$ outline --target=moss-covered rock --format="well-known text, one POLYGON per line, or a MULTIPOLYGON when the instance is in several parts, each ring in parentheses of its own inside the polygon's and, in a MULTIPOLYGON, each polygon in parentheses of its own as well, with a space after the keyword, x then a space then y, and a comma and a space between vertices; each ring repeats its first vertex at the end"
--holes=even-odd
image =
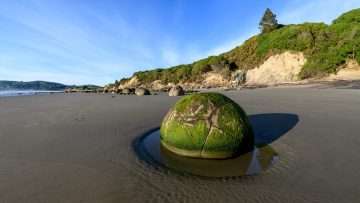
POLYGON ((254 138, 252 129, 245 113, 239 105, 224 95, 216 93, 201 93, 182 97, 167 114, 162 123, 161 128, 161 144, 167 149, 179 155, 201 158, 212 158, 219 159, 232 157, 241 153, 247 152, 253 149, 253 142, 254 138))

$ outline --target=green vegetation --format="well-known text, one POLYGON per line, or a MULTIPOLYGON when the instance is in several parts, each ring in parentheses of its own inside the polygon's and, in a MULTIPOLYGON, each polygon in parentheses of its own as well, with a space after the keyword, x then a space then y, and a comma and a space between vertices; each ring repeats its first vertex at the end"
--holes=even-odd
POLYGON ((360 9, 356 9, 341 16, 330 25, 322 23, 306 23, 298 25, 288 25, 268 33, 261 34, 250 39, 241 46, 227 53, 226 55, 230 61, 235 61, 239 68, 244 69, 251 69, 263 63, 269 56, 286 51, 299 51, 304 53, 308 61, 304 66, 300 74, 300 78, 305 78, 321 76, 331 73, 336 72, 339 67, 345 63, 347 59, 352 58, 360 62, 360 47, 360 9))
POLYGON ((76 88, 76 89, 84 91, 88 90, 88 91, 92 90, 94 90, 92 91, 97 90, 101 88, 100 86, 92 85, 82 85, 80 86, 72 86, 72 88, 76 88))
MULTIPOLYGON (((192 64, 188 64, 175 66, 167 69, 156 69, 149 71, 142 71, 134 73, 134 77, 135 76, 143 83, 150 83, 156 80, 161 80, 164 84, 169 83, 177 83, 186 81, 189 82, 195 81, 202 78, 200 76, 205 73, 217 69, 211 65, 215 65, 224 66, 223 70, 217 70, 220 72, 229 72, 234 69, 234 64, 232 64, 222 55, 218 56, 211 56, 205 59, 197 61, 192 64)), ((120 84, 128 80, 126 79, 121 79, 120 84)))
POLYGON ((177 83, 185 79, 189 79, 191 78, 191 74, 192 68, 190 65, 181 65, 173 67, 172 67, 168 69, 157 69, 149 71, 145 71, 137 72, 134 74, 141 82, 145 83, 149 83, 156 80, 160 80, 164 82, 162 83, 167 83, 172 82, 177 83))
POLYGON ((327 50, 323 46, 330 41, 327 32, 328 26, 322 23, 306 23, 301 25, 288 25, 269 33, 262 34, 254 37, 245 42, 242 46, 236 48, 226 54, 229 59, 235 61, 239 68, 247 70, 252 69, 260 65, 268 58, 273 55, 281 53, 285 51, 296 51, 303 52, 308 60, 301 74, 301 78, 311 77, 316 75, 314 72, 318 70, 321 62, 313 63, 319 56, 319 51, 323 53, 327 50), (309 66, 306 70, 304 69, 309 66))
POLYGON ((206 158, 227 158, 235 155, 241 152, 246 152, 252 149, 253 145, 253 133, 246 115, 239 105, 223 95, 216 93, 203 93, 199 94, 195 94, 184 97, 178 101, 165 117, 161 126, 161 141, 164 147, 175 153, 186 156, 206 158))
MULTIPOLYGON (((287 51, 294 51, 303 52, 307 60, 299 76, 303 79, 313 77, 320 77, 337 71, 348 59, 356 59, 360 64, 360 9, 356 9, 342 15, 329 25, 322 23, 307 23, 295 25, 278 26, 274 14, 269 15, 269 22, 273 22, 270 30, 266 28, 266 31, 249 39, 242 45, 226 53, 216 56, 212 56, 198 61, 191 64, 177 66, 166 69, 157 69, 149 71, 138 72, 134 74, 144 84, 150 83, 156 80, 160 80, 165 84, 169 82, 177 83, 180 82, 195 82, 201 80, 204 73, 211 71, 216 71, 228 77, 235 69, 247 70, 252 69, 260 65, 271 56, 277 54, 287 51)), ((122 83, 128 79, 124 79, 119 82, 122 83)))

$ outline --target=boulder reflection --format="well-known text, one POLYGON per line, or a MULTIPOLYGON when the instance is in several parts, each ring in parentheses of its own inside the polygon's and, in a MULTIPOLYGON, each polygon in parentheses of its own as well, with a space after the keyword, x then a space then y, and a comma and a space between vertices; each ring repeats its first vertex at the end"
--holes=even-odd
POLYGON ((184 173, 189 174, 208 177, 233 177, 258 174, 267 169, 277 160, 278 156, 274 149, 267 145, 260 148, 256 148, 251 152, 239 156, 234 158, 222 160, 200 159, 179 156, 169 151, 160 144, 160 133, 158 129, 140 138, 136 150, 141 157, 150 163, 159 165, 180 173, 184 173))

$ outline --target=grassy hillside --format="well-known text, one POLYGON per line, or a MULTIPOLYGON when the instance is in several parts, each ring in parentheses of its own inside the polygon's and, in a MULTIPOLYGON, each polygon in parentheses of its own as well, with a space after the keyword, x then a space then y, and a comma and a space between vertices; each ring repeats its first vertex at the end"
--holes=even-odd
MULTIPOLYGON (((242 45, 226 53, 216 56, 212 56, 195 62, 191 64, 181 65, 164 69, 158 69, 133 73, 144 85, 155 80, 160 80, 164 83, 172 82, 176 83, 180 82, 201 80, 201 75, 209 71, 216 71, 228 76, 232 71, 240 69, 245 70, 252 69, 262 64, 266 59, 275 54, 281 53, 285 51, 300 51, 305 54, 307 61, 299 76, 303 79, 313 77, 323 76, 330 73, 336 72, 339 67, 345 63, 348 58, 356 59, 360 64, 360 9, 356 9, 342 15, 329 25, 322 23, 307 23, 296 25, 289 25, 283 26, 271 32, 257 35, 249 39, 242 45), (222 67, 220 69, 214 67, 222 67)), ((121 84, 129 79, 122 79, 121 84)))

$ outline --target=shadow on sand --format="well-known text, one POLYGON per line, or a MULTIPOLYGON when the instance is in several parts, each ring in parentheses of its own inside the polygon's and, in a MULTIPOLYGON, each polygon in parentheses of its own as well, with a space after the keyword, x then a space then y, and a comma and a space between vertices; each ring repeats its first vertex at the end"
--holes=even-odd
POLYGON ((240 156, 233 157, 228 159, 215 160, 190 158, 176 155, 162 147, 160 143, 160 133, 159 128, 152 129, 134 140, 133 145, 135 152, 139 158, 157 169, 163 168, 169 170, 182 174, 188 174, 206 178, 214 178, 237 177, 249 175, 256 175, 272 166, 278 158, 278 155, 275 150, 268 145, 269 144, 285 134, 294 127, 299 120, 297 115, 293 114, 271 113, 273 114, 259 114, 250 116, 250 121, 254 129, 255 137, 255 144, 257 147, 253 150, 240 156))
POLYGON ((272 113, 268 114, 262 114, 250 115, 249 118, 253 128, 255 136, 255 145, 259 147, 267 145, 278 139, 289 131, 297 124, 299 120, 298 116, 294 114, 278 113, 272 113))

